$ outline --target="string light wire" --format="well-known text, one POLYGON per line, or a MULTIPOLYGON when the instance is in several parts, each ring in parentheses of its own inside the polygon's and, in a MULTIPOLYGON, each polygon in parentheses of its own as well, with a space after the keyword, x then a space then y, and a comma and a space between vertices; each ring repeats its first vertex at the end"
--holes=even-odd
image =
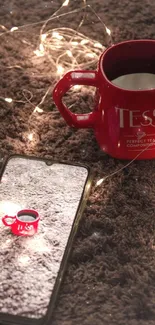
MULTIPOLYGON (((51 77, 52 83, 51 87, 55 84, 57 80, 61 78, 63 74, 70 70, 77 69, 87 69, 92 66, 96 64, 100 55, 106 48, 100 43, 86 36, 79 32, 80 28, 84 22, 86 13, 86 9, 90 9, 100 21, 102 21, 89 4, 88 6, 84 0, 84 7, 76 9, 65 13, 59 14, 60 10, 64 7, 67 7, 69 4, 69 0, 65 0, 60 7, 47 20, 38 22, 37 23, 27 24, 20 26, 15 26, 8 30, 5 26, 1 25, 1 27, 4 31, 0 36, 1 37, 9 33, 13 34, 25 31, 23 30, 31 26, 42 24, 40 31, 39 38, 39 47, 33 53, 38 57, 46 57, 51 63, 52 69, 55 71, 51 71, 51 77), (45 32, 44 31, 50 21, 61 18, 65 16, 80 12, 80 11, 84 12, 83 16, 76 30, 69 28, 64 27, 52 29, 45 32)), ((31 93, 31 98, 27 98, 24 94, 26 101, 13 99, 8 97, 4 98, 0 97, 1 100, 5 100, 8 104, 13 102, 24 103, 30 103, 34 108, 34 112, 38 112, 40 107, 38 106, 42 105, 49 92, 48 88, 44 96, 37 105, 32 105, 31 101, 33 97, 31 93), (38 110, 35 108, 38 107, 38 110)), ((8 69, 23 69, 18 65, 5 67, 8 69)), ((104 28, 107 34, 107 28, 103 22, 104 28)))
POLYGON ((121 168, 106 176, 97 181, 95 187, 97 187, 101 185, 105 180, 119 173, 124 169, 131 165, 136 159, 140 157, 141 154, 147 150, 150 146, 155 145, 155 143, 154 142, 150 142, 152 143, 149 143, 147 147, 146 147, 136 155, 133 159, 134 160, 132 160, 122 167, 121 168))
MULTIPOLYGON (((55 68, 54 74, 52 74, 54 84, 62 75, 62 74, 72 69, 83 69, 88 68, 95 64, 98 60, 99 55, 105 50, 105 46, 98 42, 86 36, 79 32, 80 28, 84 23, 86 15, 86 9, 89 9, 97 18, 101 23, 104 29, 105 33, 109 37, 109 42, 108 46, 113 44, 111 30, 108 28, 100 17, 91 6, 86 4, 86 0, 83 0, 84 6, 80 8, 64 13, 60 14, 59 13, 63 7, 68 7, 70 0, 65 0, 62 4, 48 19, 33 23, 19 26, 14 26, 9 30, 4 26, 0 24, 0 28, 4 31, 0 35, 1 38, 8 34, 22 33, 26 28, 36 26, 42 24, 39 35, 39 48, 34 51, 34 54, 39 57, 43 57, 46 56, 55 68), (45 32, 44 31, 48 23, 56 19, 59 19, 69 15, 77 13, 83 11, 83 16, 76 30, 64 27, 52 29, 45 32)), ((3 100, 9 104, 14 102, 23 104, 28 103, 33 106, 34 109, 28 121, 29 125, 34 112, 42 113, 43 111, 40 107, 44 102, 47 96, 52 89, 53 83, 47 90, 40 101, 37 105, 32 104, 33 93, 26 89, 22 89, 22 94, 26 101, 13 99, 9 97, 0 97, 0 100, 3 100)), ((134 159, 121 168, 108 175, 96 182, 95 188, 99 186, 107 179, 117 174, 130 165, 145 151, 155 143, 150 143, 149 145, 136 155, 134 159)), ((8 69, 24 69, 18 65, 5 67, 8 69)), ((27 135, 29 141, 33 141, 33 135, 32 132, 27 135)), ((25 44, 31 45, 28 41, 22 40, 25 44)))
MULTIPOLYGON (((42 113, 43 109, 40 107, 44 102, 56 81, 60 79, 64 73, 70 70, 79 69, 88 69, 96 64, 100 55, 105 49, 103 45, 97 41, 90 38, 81 33, 80 29, 85 20, 87 8, 101 21, 99 17, 92 8, 92 7, 86 4, 86 0, 83 0, 84 6, 80 8, 63 13, 60 13, 61 9, 68 6, 71 0, 65 0, 62 4, 48 19, 37 22, 11 27, 9 31, 4 25, 0 25, 0 27, 3 31, 0 35, 0 37, 4 37, 10 34, 13 38, 17 33, 19 34, 25 32, 28 28, 41 25, 41 28, 39 34, 39 44, 37 49, 32 51, 32 55, 39 58, 48 59, 51 64, 51 86, 47 89, 39 102, 35 105, 32 101, 34 96, 32 92, 26 89, 21 90, 21 93, 25 100, 18 100, 8 96, 4 97, 0 96, 0 100, 4 101, 9 105, 16 103, 24 104, 28 103, 33 107, 33 111, 28 120, 28 128, 31 129, 31 121, 34 113, 42 113), (57 19, 61 19, 64 17, 75 14, 80 12, 83 12, 82 18, 78 26, 75 30, 70 28, 64 27, 51 29, 47 29, 47 24, 57 19)), ((7 69, 17 69, 24 70, 21 66, 17 64, 4 67, 7 69)), ((33 49, 33 44, 19 37, 20 41, 33 49)), ((28 134, 28 141, 33 141, 32 132, 28 134)), ((109 29, 108 29, 103 22, 104 29, 104 33, 108 34, 109 29)), ((75 87, 73 91, 77 91, 79 87, 75 87)))

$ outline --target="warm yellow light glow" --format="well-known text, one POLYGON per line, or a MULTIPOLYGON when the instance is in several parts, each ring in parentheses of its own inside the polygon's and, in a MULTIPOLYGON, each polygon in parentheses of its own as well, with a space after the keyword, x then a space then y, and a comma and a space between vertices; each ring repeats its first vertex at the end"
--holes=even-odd
POLYGON ((41 57, 44 56, 44 52, 39 51, 41 50, 36 50, 33 52, 37 57, 41 57))
MULTIPOLYGON (((93 62, 93 60, 95 64, 97 59, 105 47, 100 43, 88 37, 81 33, 70 28, 63 27, 52 29, 45 32, 40 32, 40 44, 38 48, 34 52, 35 56, 41 57, 47 55, 47 58, 52 62, 52 66, 55 67, 54 77, 56 78, 56 76, 62 77, 62 75, 68 71, 76 69, 80 69, 89 68, 93 62)), ((35 60, 37 65, 39 60, 35 60)), ((39 102, 37 106, 41 106, 39 102)), ((65 5, 69 2, 64 2, 65 5)), ((42 27, 41 31, 45 30, 42 27)), ((36 108, 34 112, 38 111, 36 108)))
POLYGON ((33 112, 36 113, 34 112, 42 113, 43 111, 43 109, 42 109, 37 106, 36 106, 33 112))
POLYGON ((43 41, 44 42, 47 36, 47 34, 42 34, 41 37, 41 41, 43 41))
POLYGON ((75 85, 74 87, 73 85, 73 90, 77 91, 78 90, 81 88, 81 85, 75 85))
POLYGON ((62 65, 58 65, 57 68, 57 73, 58 75, 62 75, 64 72, 64 67, 63 69, 62 65))
POLYGON ((57 32, 58 31, 53 31, 52 33, 52 37, 58 39, 58 40, 62 40, 63 38, 64 37, 57 32))
POLYGON ((12 27, 10 30, 10 32, 12 32, 18 30, 18 27, 12 27))
POLYGON ((97 42, 95 44, 94 42, 94 47, 99 48, 101 48, 102 50, 103 47, 101 43, 97 42))
POLYGON ((79 43, 77 41, 73 41, 70 43, 74 46, 77 46, 79 43))
POLYGON ((40 51, 43 52, 44 52, 44 47, 42 43, 40 43, 39 48, 40 51))
POLYGON ((63 4, 61 5, 64 6, 68 6, 70 0, 65 0, 63 4))
POLYGON ((66 52, 69 57, 72 57, 72 52, 69 50, 66 51, 66 52))
POLYGON ((86 53, 86 57, 92 58, 96 57, 96 53, 86 53))
POLYGON ((85 39, 83 39, 80 43, 81 45, 85 45, 89 43, 89 40, 85 39))
POLYGON ((4 25, 0 25, 0 26, 3 30, 7 30, 7 29, 4 25))
POLYGON ((31 141, 33 140, 33 133, 29 133, 28 136, 28 140, 31 141))
POLYGON ((96 182, 96 186, 97 186, 101 185, 104 180, 104 178, 100 179, 100 180, 96 182))
POLYGON ((110 29, 106 27, 106 31, 109 36, 111 35, 111 30, 110 29))
MULTIPOLYGON (((35 55, 39 57, 47 55, 47 59, 48 57, 52 63, 52 65, 55 69, 54 75, 55 79, 61 78, 63 74, 69 71, 76 69, 80 69, 89 68, 93 62, 96 63, 96 60, 99 56, 105 47, 100 43, 86 36, 78 31, 74 30, 70 28, 61 27, 63 28, 58 28, 52 29, 40 34, 40 44, 38 48, 34 52, 35 55)), ((34 107, 34 112, 41 112, 40 109, 34 107)), ((79 90, 80 86, 76 86, 74 90, 79 90)), ((36 58, 33 58, 38 65, 36 58)), ((42 102, 37 105, 42 106, 42 102)), ((69 3, 65 1, 64 4, 69 3)))
POLYGON ((10 201, 1 201, 0 204, 0 216, 2 216, 6 214, 7 215, 14 216, 20 209, 21 211, 21 207, 20 205, 10 201))
MULTIPOLYGON (((44 47, 42 43, 40 43, 39 48, 40 49, 35 50, 34 53, 36 56, 40 57, 44 56, 44 47)), ((44 34, 43 33, 43 35, 44 35, 44 34)))
POLYGON ((9 103, 11 103, 13 101, 12 98, 5 98, 4 100, 9 103))

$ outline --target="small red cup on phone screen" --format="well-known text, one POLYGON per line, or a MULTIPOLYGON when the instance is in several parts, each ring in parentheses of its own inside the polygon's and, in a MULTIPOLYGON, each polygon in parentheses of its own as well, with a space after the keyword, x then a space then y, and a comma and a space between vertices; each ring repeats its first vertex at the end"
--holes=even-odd
POLYGON ((5 215, 2 219, 3 224, 11 228, 13 234, 20 236, 32 236, 36 233, 38 229, 38 225, 40 218, 38 212, 35 210, 28 209, 24 209, 19 211, 18 211, 16 215, 15 216, 11 216, 5 215))

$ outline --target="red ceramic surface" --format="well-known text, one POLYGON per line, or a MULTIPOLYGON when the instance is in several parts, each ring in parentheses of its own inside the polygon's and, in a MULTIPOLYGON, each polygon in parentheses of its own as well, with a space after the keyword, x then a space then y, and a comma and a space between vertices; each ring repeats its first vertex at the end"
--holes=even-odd
POLYGON ((155 158, 155 89, 135 90, 126 90, 115 85, 110 81, 122 75, 133 73, 155 73, 155 40, 134 40, 132 41, 126 41, 112 46, 103 52, 100 58, 97 71, 70 71, 58 82, 53 91, 53 98, 61 114, 70 126, 78 128, 93 128, 97 140, 102 150, 114 157, 121 159, 145 159, 155 158), (93 112, 86 114, 74 114, 65 106, 62 100, 67 91, 74 85, 84 85, 95 86, 97 89, 95 97, 95 106, 93 112))

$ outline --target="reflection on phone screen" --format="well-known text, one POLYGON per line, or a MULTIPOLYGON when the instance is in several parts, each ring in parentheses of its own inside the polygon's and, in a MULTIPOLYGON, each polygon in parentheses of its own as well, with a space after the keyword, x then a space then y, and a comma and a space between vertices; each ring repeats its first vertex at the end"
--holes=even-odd
POLYGON ((20 158, 12 158, 9 161, 3 174, 0 185, 0 312, 34 318, 39 318, 45 316, 60 265, 68 239, 87 177, 88 172, 86 168, 62 164, 54 164, 49 166, 43 161, 20 158), (38 231, 34 236, 28 237, 14 235, 11 231, 11 228, 3 225, 1 220, 4 215, 15 216, 17 212, 26 208, 37 210, 40 216, 38 231))

